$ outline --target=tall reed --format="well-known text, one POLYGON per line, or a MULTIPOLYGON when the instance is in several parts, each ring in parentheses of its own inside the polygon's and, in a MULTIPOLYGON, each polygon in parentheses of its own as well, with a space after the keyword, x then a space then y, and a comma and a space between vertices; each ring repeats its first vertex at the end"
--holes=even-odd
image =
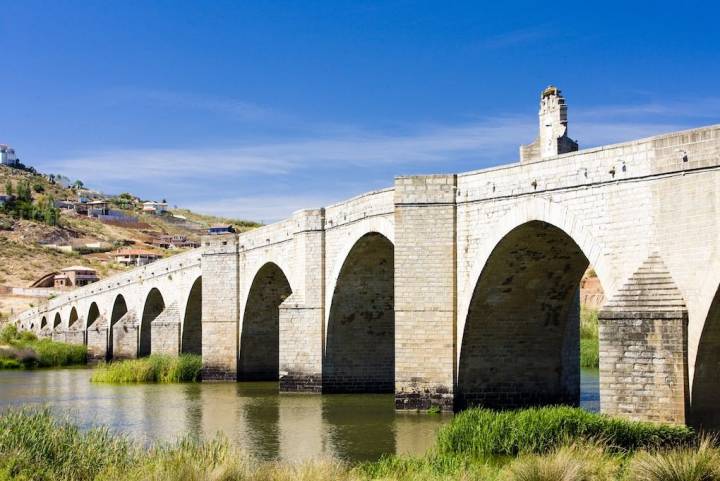
POLYGON ((93 382, 104 383, 163 383, 194 382, 199 381, 202 365, 202 357, 194 354, 181 354, 180 356, 154 355, 145 358, 104 363, 97 366, 91 378, 93 382))

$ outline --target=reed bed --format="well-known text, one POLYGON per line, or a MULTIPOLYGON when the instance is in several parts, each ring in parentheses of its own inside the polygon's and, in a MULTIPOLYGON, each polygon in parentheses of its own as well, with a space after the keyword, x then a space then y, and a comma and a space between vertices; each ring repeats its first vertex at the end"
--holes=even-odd
POLYGON ((6 326, 0 333, 0 369, 32 368, 39 367, 62 367, 87 364, 87 350, 86 346, 53 341, 49 339, 38 340, 34 334, 29 332, 18 332, 15 326, 6 326))
POLYGON ((580 316, 580 365, 584 368, 599 368, 599 330, 598 311, 594 309, 590 309, 582 306, 580 316))
POLYGON ((47 409, 24 408, 0 413, 0 481, 18 480, 59 481, 206 481, 362 481, 367 480, 428 481, 472 480, 503 481, 714 481, 720 479, 720 452, 712 439, 681 438, 667 444, 645 443, 646 448, 620 452, 602 441, 579 441, 555 446, 542 453, 523 452, 515 456, 468 456, 462 448, 446 453, 441 446, 422 457, 387 456, 378 461, 352 465, 329 459, 295 463, 260 461, 238 451, 224 437, 207 441, 187 438, 175 443, 143 447, 124 436, 111 433, 106 429, 98 428, 83 431, 70 422, 56 417, 47 409))
POLYGON ((193 354, 181 354, 180 356, 154 355, 145 358, 102 363, 93 371, 92 382, 101 383, 163 383, 196 382, 200 380, 202 361, 201 356, 193 354))

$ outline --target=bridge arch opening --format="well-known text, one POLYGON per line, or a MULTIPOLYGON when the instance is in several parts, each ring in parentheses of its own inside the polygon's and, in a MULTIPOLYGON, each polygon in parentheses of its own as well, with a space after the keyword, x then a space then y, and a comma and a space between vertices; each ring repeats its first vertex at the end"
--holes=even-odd
POLYGON ((53 330, 57 329, 61 324, 61 317, 59 312, 55 314, 53 324, 53 330))
POLYGON ((395 365, 394 266, 394 245, 388 238, 376 231, 363 235, 354 245, 343 263, 334 289, 328 321, 325 354, 323 361, 323 392, 394 392, 395 365))
POLYGON ((720 287, 715 294, 702 331, 694 366, 694 375, 692 384, 688 422, 695 427, 713 431, 720 431, 720 296, 720 287))
POLYGON ((202 277, 198 277, 191 287, 186 306, 182 329, 181 348, 181 352, 202 355, 202 277))
POLYGON ((246 381, 266 381, 277 380, 279 375, 279 308, 283 301, 289 297, 292 292, 290 284, 285 274, 277 264, 270 262, 262 266, 255 276, 248 295, 243 318, 238 366, 238 379, 246 381))
POLYGON ((111 313, 110 324, 108 332, 108 342, 106 356, 109 360, 113 355, 113 329, 116 324, 128 311, 127 304, 122 294, 118 294, 114 300, 111 313))
POLYGON ((456 398, 456 410, 476 405, 494 408, 509 408, 548 404, 578 404, 580 395, 580 283, 590 263, 575 241, 562 229, 542 221, 530 221, 515 228, 503 237, 490 254, 475 285, 460 342, 456 398))
POLYGON ((152 322, 165 310, 165 303, 162 295, 157 288, 152 288, 148 294, 144 304, 140 327, 138 353, 140 357, 151 355, 152 322))
POLYGON ((44 315, 41 320, 40 327, 40 329, 45 329, 45 328, 47 325, 47 319, 44 315))
POLYGON ((73 328, 76 324, 78 320, 79 316, 78 315, 77 310, 74 306, 71 310, 69 318, 68 326, 69 328, 73 328))
POLYGON ((87 319, 86 324, 86 328, 90 329, 99 318, 100 314, 99 309, 96 303, 92 302, 88 311, 87 319))

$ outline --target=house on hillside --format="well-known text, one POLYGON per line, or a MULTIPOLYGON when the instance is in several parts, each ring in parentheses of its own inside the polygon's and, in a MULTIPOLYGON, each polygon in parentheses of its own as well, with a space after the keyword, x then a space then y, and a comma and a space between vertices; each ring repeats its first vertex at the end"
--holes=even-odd
POLYGON ((115 262, 128 267, 147 265, 161 258, 161 255, 153 252, 140 249, 119 249, 114 254, 115 262))
POLYGON ((142 209, 144 213, 148 213, 156 215, 161 215, 167 212, 168 208, 167 202, 147 201, 143 203, 143 207, 142 209))
POLYGON ((53 285, 55 288, 64 289, 79 287, 95 282, 99 280, 96 269, 80 266, 74 266, 62 269, 61 269, 60 273, 53 275, 53 285))
POLYGON ((156 247, 167 249, 194 248, 199 247, 201 243, 187 238, 187 236, 181 235, 162 235, 152 241, 152 245, 156 247))
POLYGON ((9 166, 14 167, 20 164, 20 160, 17 156, 13 148, 6 144, 0 144, 0 164, 9 166))
POLYGON ((232 225, 226 224, 217 224, 211 226, 208 230, 208 235, 219 235, 223 234, 234 233, 235 231, 232 225))
POLYGON ((96 201, 87 202, 87 215, 90 217, 97 217, 107 215, 110 213, 108 202, 101 200, 94 200, 96 201))

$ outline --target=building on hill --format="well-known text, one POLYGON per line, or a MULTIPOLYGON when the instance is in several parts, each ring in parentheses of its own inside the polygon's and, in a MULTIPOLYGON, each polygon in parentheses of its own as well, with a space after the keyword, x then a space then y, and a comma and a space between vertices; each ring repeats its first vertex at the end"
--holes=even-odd
POLYGON ((147 265, 161 258, 161 255, 153 252, 139 249, 119 249, 114 254, 115 263, 116 262, 127 267, 147 265))
POLYGON ((143 203, 143 209, 142 207, 143 212, 157 215, 161 215, 167 212, 168 208, 168 204, 165 202, 147 201, 143 203))
POLYGON ((208 235, 218 235, 223 234, 234 233, 235 230, 232 225, 226 224, 217 224, 211 226, 208 230, 208 235))
POLYGON ((14 167, 20 164, 20 160, 17 156, 14 149, 6 144, 0 144, 0 164, 14 167))
POLYGON ((166 249, 195 248, 200 246, 199 242, 187 238, 187 236, 181 235, 162 235, 152 241, 152 245, 158 247, 166 249))
POLYGON ((87 203, 87 215, 90 217, 95 217, 107 215, 110 213, 108 202, 101 200, 96 200, 87 203))
POLYGON ((91 268, 80 266, 73 266, 67 268, 61 269, 60 273, 56 274, 53 279, 55 288, 65 289, 84 286, 99 280, 97 273, 97 271, 91 268))

